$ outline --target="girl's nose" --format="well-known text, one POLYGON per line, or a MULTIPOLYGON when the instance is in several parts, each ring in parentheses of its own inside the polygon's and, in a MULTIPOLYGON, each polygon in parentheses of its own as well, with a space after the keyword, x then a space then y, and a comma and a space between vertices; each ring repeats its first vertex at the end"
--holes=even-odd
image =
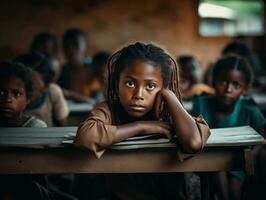
POLYGON ((233 87, 233 85, 229 83, 228 85, 227 83, 226 92, 230 93, 231 91, 232 93, 233 87))
POLYGON ((3 97, 4 102, 10 102, 8 103, 12 102, 12 96, 10 92, 8 92, 4 94, 3 97))
POLYGON ((143 94, 143 90, 144 92, 143 88, 139 87, 138 86, 135 90, 134 94, 134 98, 137 99, 143 100, 144 99, 143 94))

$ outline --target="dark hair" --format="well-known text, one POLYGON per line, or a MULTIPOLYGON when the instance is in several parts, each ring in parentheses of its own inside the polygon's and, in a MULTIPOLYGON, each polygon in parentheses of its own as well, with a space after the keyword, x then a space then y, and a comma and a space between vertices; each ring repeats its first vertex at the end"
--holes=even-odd
POLYGON ((231 54, 233 53, 246 58, 249 59, 250 59, 251 55, 252 55, 252 51, 249 46, 245 43, 240 41, 234 41, 229 43, 224 47, 224 49, 222 51, 222 55, 226 55, 231 54))
POLYGON ((260 80, 258 80, 261 74, 261 66, 259 62, 256 58, 256 56, 254 52, 247 44, 241 41, 233 41, 231 42, 225 46, 222 52, 222 55, 226 55, 235 54, 240 56, 246 59, 248 63, 249 63, 255 77, 254 76, 256 83, 260 80))
POLYGON ((34 53, 30 53, 19 55, 13 60, 16 62, 18 62, 23 64, 29 67, 40 74, 42 77, 44 81, 46 86, 47 86, 53 81, 54 73, 51 68, 49 60, 42 54, 41 53, 33 52, 34 53))
POLYGON ((74 45, 72 46, 78 47, 78 37, 81 37, 79 36, 86 38, 86 33, 82 30, 78 28, 73 28, 69 29, 64 33, 63 38, 63 47, 65 51, 68 47, 74 45))
MULTIPOLYGON (((160 68, 163 78, 163 85, 173 91, 181 102, 181 95, 179 90, 179 86, 178 67, 174 59, 170 56, 161 48, 152 44, 146 44, 138 42, 127 46, 118 51, 111 56, 108 61, 108 70, 107 79, 108 81, 106 89, 107 101, 113 115, 114 122, 119 122, 118 111, 119 101, 118 90, 118 86, 121 72, 123 71, 126 66, 130 65, 133 61, 138 60, 143 61, 150 62, 156 67, 160 68)), ((167 114, 165 104, 163 110, 160 116, 164 120, 169 120, 169 114, 167 114)))
POLYGON ((181 56, 176 59, 177 63, 179 64, 180 70, 181 70, 185 71, 186 69, 187 64, 191 62, 197 62, 197 61, 193 56, 189 55, 183 55, 185 56, 181 56))
POLYGON ((36 35, 35 35, 31 42, 30 49, 29 51, 31 52, 35 52, 48 53, 50 52, 42 52, 42 49, 46 42, 51 41, 54 43, 54 50, 53 48, 54 53, 57 53, 58 51, 58 41, 57 37, 53 34, 48 32, 42 32, 36 35))
POLYGON ((97 76, 104 77, 105 73, 106 65, 108 61, 108 60, 111 55, 110 53, 106 52, 102 51, 104 52, 99 52, 97 53, 93 56, 91 66, 92 64, 92 69, 93 73, 97 75, 97 76))
POLYGON ((18 78, 24 82, 25 86, 26 93, 27 99, 30 99, 32 95, 33 91, 32 76, 32 70, 24 65, 20 63, 12 62, 1 62, 0 65, 0 79, 5 79, 13 76, 18 78))
POLYGON ((248 85, 252 84, 253 78, 253 72, 248 62, 242 57, 235 55, 229 55, 221 58, 214 64, 212 72, 213 81, 211 82, 214 82, 215 78, 222 72, 226 70, 237 70, 242 72, 245 77, 246 80, 248 85))

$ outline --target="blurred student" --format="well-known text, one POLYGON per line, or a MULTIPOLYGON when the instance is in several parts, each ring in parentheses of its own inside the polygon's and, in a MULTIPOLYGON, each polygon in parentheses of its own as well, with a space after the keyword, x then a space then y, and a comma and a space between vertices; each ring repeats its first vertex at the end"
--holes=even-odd
POLYGON ((80 29, 76 28, 68 29, 64 34, 63 39, 63 47, 67 63, 63 67, 61 75, 58 80, 58 84, 63 88, 65 97, 68 99, 79 101, 86 101, 84 96, 82 100, 83 91, 87 84, 88 77, 90 73, 89 70, 89 66, 85 62, 85 55, 87 48, 87 40, 86 33, 80 29))
POLYGON ((31 42, 29 52, 38 52, 44 54, 46 54, 57 57, 58 55, 58 41, 57 37, 53 34, 48 32, 41 32, 34 36, 34 37, 31 42))
MULTIPOLYGON (((193 108, 192 115, 203 115, 210 128, 219 128, 243 126, 249 125, 263 135, 265 134, 266 121, 263 115, 257 106, 253 103, 249 97, 244 97, 252 83, 252 70, 244 58, 233 55, 221 57, 214 65, 212 73, 213 81, 213 86, 215 89, 215 95, 203 95, 194 97, 193 102, 193 108)), ((241 192, 245 175, 243 171, 232 171, 228 173, 224 172, 214 173, 210 175, 211 181, 211 186, 218 200, 226 200, 230 199, 237 200, 241 199, 241 192)))
POLYGON ((201 71, 199 63, 193 56, 189 55, 185 55, 177 58, 177 63, 179 64, 180 70, 180 74, 181 82, 180 80, 181 90, 182 96, 184 100, 188 100, 192 98, 194 95, 198 95, 202 93, 207 93, 212 94, 214 93, 214 89, 209 86, 205 84, 201 83, 201 71))
POLYGON ((103 101, 104 99, 104 87, 105 81, 106 67, 108 59, 110 56, 111 55, 107 52, 99 52, 95 54, 92 59, 91 70, 91 76, 88 81, 87 85, 84 90, 84 95, 93 98, 97 101, 103 101))
POLYGON ((34 89, 32 98, 30 103, 27 107, 26 112, 30 114, 34 115, 38 117, 47 123, 48 127, 57 126, 64 126, 69 113, 69 109, 68 107, 62 91, 60 87, 52 82, 53 80, 53 73, 51 69, 48 61, 43 54, 36 53, 30 53, 17 56, 15 60, 16 62, 20 62, 33 69, 33 85, 34 89))

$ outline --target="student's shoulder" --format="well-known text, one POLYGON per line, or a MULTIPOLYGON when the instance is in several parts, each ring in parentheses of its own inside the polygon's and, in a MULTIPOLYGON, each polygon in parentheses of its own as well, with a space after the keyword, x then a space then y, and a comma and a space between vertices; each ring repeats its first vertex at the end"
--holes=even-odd
POLYGON ((252 97, 248 96, 241 96, 239 99, 240 104, 241 102, 242 107, 244 107, 246 109, 258 109, 257 105, 252 97))
POLYGON ((49 97, 52 98, 52 101, 55 101, 59 99, 64 99, 62 88, 57 84, 55 83, 51 83, 50 85, 49 83, 48 91, 49 97))
POLYGON ((48 89, 49 91, 53 93, 60 92, 63 90, 61 88, 58 84, 54 83, 50 83, 48 89))
POLYGON ((43 121, 39 119, 34 116, 27 116, 28 119, 26 121, 23 125, 23 127, 31 127, 46 128, 47 126, 47 124, 43 121))
POLYGON ((90 116, 95 116, 107 118, 111 118, 111 110, 110 110, 108 105, 106 101, 99 103, 94 107, 90 113, 90 116))
POLYGON ((255 102, 252 97, 248 96, 244 96, 240 98, 239 101, 242 111, 243 109, 246 113, 247 112, 252 115, 255 115, 259 116, 259 115, 263 116, 262 112, 261 111, 255 102))

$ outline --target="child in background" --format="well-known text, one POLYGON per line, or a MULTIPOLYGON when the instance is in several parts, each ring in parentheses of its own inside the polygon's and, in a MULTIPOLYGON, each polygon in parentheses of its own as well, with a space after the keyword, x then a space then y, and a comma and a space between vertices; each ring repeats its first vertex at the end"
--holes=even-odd
POLYGON ((34 115, 38 117, 47 123, 48 127, 57 126, 64 126, 69 113, 69 110, 61 89, 57 84, 51 83, 53 79, 53 73, 51 69, 48 61, 43 54, 36 53, 30 53, 28 54, 20 55, 14 60, 24 64, 34 70, 33 76, 34 90, 32 99, 31 103, 27 107, 26 112, 30 114, 34 115))
POLYGON ((48 127, 44 122, 40 120, 35 117, 25 114, 24 111, 26 107, 29 103, 32 95, 33 90, 32 85, 32 70, 23 65, 18 63, 6 62, 2 62, 0 65, 0 127, 48 127))
POLYGON ((104 88, 106 71, 106 67, 108 59, 110 56, 110 54, 106 52, 99 52, 93 56, 92 60, 91 69, 91 73, 92 73, 87 85, 84 90, 84 95, 93 98, 98 102, 103 101, 104 99, 104 88))
MULTIPOLYGON (((244 96, 252 83, 252 71, 245 59, 241 57, 233 55, 223 57, 216 62, 213 68, 213 86, 215 89, 215 95, 208 95, 196 96, 193 100, 193 109, 192 114, 197 115, 202 114, 210 128, 220 128, 242 126, 248 125, 252 127, 264 136, 266 121, 261 112, 248 97, 244 97, 244 96)), ((235 171, 228 173, 223 172, 219 173, 214 173, 211 177, 213 189, 218 198, 222 200, 233 199, 240 199, 242 184, 246 174, 242 172, 235 171)))
MULTIPOLYGON (((33 91, 32 84, 32 70, 22 64, 9 62, 1 62, 0 65, 0 127, 39 127, 43 128, 48 126, 44 122, 34 117, 24 114, 24 110, 30 100, 33 91)), ((43 176, 17 175, 0 175, 0 199, 27 199, 31 200, 40 199, 54 199, 51 195, 40 183, 44 184, 45 182, 43 176)))
POLYGON ((206 93, 212 94, 214 93, 214 89, 205 84, 201 83, 201 71, 200 66, 197 60, 192 56, 188 55, 184 55, 177 58, 177 63, 179 64, 180 70, 180 77, 181 81, 180 81, 182 97, 184 100, 188 100, 192 98, 194 95, 198 95, 205 92, 206 93))
MULTIPOLYGON (((181 96, 179 91, 178 70, 176 63, 164 50, 157 46, 138 42, 128 46, 115 53, 108 61, 108 69, 107 101, 100 104, 92 110, 87 120, 80 125, 75 140, 75 146, 86 148, 93 152, 99 158, 102 156, 106 148, 111 145, 133 136, 142 135, 157 135, 161 134, 168 138, 172 138, 172 133, 176 135, 178 142, 178 154, 181 161, 185 158, 185 153, 193 154, 201 150, 205 144, 210 133, 208 127, 202 118, 192 118, 183 107, 181 103, 181 96)), ((127 174, 113 175, 111 174, 107 176, 108 185, 115 196, 119 199, 145 199, 149 198, 154 199, 162 198, 167 199, 185 199, 183 190, 178 187, 178 183, 183 180, 182 176, 178 176, 175 174, 147 174, 139 175, 127 174)))
POLYGON ((37 52, 44 54, 46 54, 57 57, 58 55, 58 41, 57 37, 53 34, 48 32, 41 32, 34 36, 34 37, 31 43, 29 51, 30 53, 37 52))
MULTIPOLYGON (((61 75, 58 81, 58 84, 64 89, 78 93, 83 96, 83 92, 85 85, 86 87, 89 71, 89 67, 85 64, 84 60, 86 51, 87 49, 87 45, 86 43, 87 41, 85 32, 81 30, 76 28, 73 28, 68 30, 64 33, 63 40, 63 46, 65 55, 67 62, 63 67, 63 70, 61 75)), ((66 97, 68 99, 69 99, 67 95, 66 97)))

